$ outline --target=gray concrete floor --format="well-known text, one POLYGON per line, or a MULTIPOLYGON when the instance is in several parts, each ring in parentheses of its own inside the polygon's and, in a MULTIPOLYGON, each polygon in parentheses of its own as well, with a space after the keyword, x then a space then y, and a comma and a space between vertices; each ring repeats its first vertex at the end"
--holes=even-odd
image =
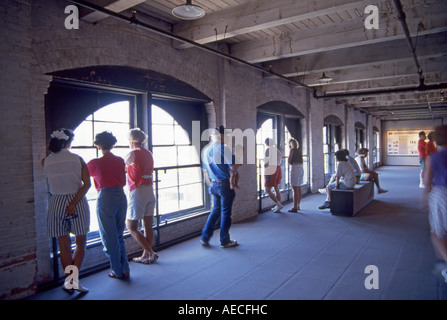
POLYGON ((292 204, 287 204, 281 214, 266 211, 252 221, 232 225, 231 234, 240 244, 237 248, 221 249, 218 242, 218 229, 209 248, 201 247, 198 237, 159 251, 160 260, 154 265, 131 264, 131 277, 125 281, 108 278, 106 270, 80 279, 81 283, 90 289, 89 293, 81 296, 77 294, 68 295, 60 287, 36 294, 31 300, 66 300, 71 299, 96 300, 319 300, 447 300, 447 285, 431 272, 437 261, 430 240, 427 213, 420 210, 421 191, 418 187, 419 168, 389 166, 378 169, 383 188, 390 189, 387 194, 375 195, 375 199, 355 217, 332 216, 328 210, 319 210, 318 206, 323 203, 325 196, 320 194, 309 195, 303 198, 300 213, 287 213, 292 204), (366 289, 365 281, 370 274, 364 272, 368 265, 376 265, 378 272, 378 289, 366 289))

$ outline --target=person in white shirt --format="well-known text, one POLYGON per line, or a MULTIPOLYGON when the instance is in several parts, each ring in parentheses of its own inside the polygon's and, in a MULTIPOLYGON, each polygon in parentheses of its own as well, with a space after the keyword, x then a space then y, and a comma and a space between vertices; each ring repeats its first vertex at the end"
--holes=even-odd
POLYGON ((347 162, 353 167, 356 178, 356 183, 359 183, 360 181, 362 171, 361 170, 357 162, 354 158, 349 155, 349 151, 346 149, 342 149, 342 151, 344 151, 346 155, 347 162))
MULTIPOLYGON (((52 153, 42 161, 43 170, 48 180, 50 196, 48 207, 47 229, 49 237, 54 237, 58 239, 60 250, 60 258, 63 269, 66 271, 68 266, 75 266, 79 270, 85 254, 86 236, 89 230, 90 218, 90 213, 88 204, 85 196, 91 185, 89 172, 86 164, 81 157, 68 151, 75 136, 72 131, 67 129, 55 130, 51 135, 51 139, 49 145, 49 151, 52 153), (76 248, 72 257, 71 248, 71 240, 70 233, 75 235, 76 248)), ((75 284, 75 278, 71 284, 68 275, 63 288, 68 292, 75 290, 84 293, 88 292, 88 289, 82 286, 78 281, 75 284)))
POLYGON ((326 202, 318 209, 323 209, 330 208, 331 194, 331 190, 336 189, 340 189, 344 190, 353 189, 356 183, 356 178, 353 167, 347 162, 345 151, 341 150, 335 153, 335 157, 338 162, 336 171, 334 175, 335 179, 336 180, 328 184, 326 188, 327 192, 326 202))

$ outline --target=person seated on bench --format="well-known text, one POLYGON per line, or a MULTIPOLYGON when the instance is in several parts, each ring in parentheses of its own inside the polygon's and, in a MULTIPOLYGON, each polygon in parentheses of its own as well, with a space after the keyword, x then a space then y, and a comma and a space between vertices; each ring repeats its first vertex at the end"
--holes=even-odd
POLYGON ((356 178, 356 184, 359 184, 362 172, 357 162, 354 158, 349 155, 349 151, 347 149, 343 149, 340 151, 344 151, 346 155, 347 162, 353 167, 356 178))
MULTIPOLYGON (((347 162, 353 167, 356 179, 356 184, 359 184, 360 182, 361 172, 362 172, 358 164, 354 158, 349 155, 349 151, 346 149, 342 149, 339 151, 343 151, 345 153, 347 162)), ((326 188, 320 188, 318 189, 319 193, 326 194, 327 192, 326 188)), ((332 175, 330 179, 329 184, 335 181, 335 175, 336 174, 332 175)))
POLYGON ((388 190, 382 189, 380 186, 379 178, 378 173, 374 171, 369 169, 366 164, 365 159, 368 155, 369 150, 366 148, 362 148, 358 150, 358 155, 356 158, 356 160, 362 172, 360 180, 363 181, 373 181, 375 184, 378 190, 379 194, 388 192, 388 190))
POLYGON ((339 189, 346 190, 353 189, 356 183, 356 179, 353 167, 348 163, 345 152, 340 150, 335 153, 335 157, 338 162, 337 167, 335 174, 335 182, 331 182, 327 185, 326 189, 327 191, 327 195, 326 200, 323 205, 318 208, 323 209, 330 208, 331 194, 331 190, 335 189, 339 189))

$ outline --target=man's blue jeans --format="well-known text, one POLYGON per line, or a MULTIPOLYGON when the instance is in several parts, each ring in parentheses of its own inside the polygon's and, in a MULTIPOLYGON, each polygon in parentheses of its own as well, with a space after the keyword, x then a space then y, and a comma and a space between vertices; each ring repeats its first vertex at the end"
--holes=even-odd
POLYGON ((232 204, 236 194, 234 190, 230 189, 230 185, 228 180, 220 182, 213 181, 209 189, 209 193, 211 194, 213 202, 213 208, 203 229, 202 230, 202 240, 208 242, 211 237, 212 237, 216 223, 220 217, 220 239, 221 245, 225 245, 230 242, 229 230, 231 225, 232 204))
POLYGON ((105 188, 100 190, 97 201, 97 214, 100 234, 106 256, 110 259, 110 266, 117 277, 122 277, 124 274, 129 272, 129 266, 123 235, 125 225, 127 205, 127 200, 123 188, 105 188))

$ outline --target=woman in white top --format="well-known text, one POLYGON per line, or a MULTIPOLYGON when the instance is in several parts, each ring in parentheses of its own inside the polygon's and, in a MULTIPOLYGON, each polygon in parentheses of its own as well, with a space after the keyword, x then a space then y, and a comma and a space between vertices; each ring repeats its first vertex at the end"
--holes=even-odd
MULTIPOLYGON (((44 174, 47 176, 50 195, 48 210, 48 235, 51 237, 57 237, 60 248, 60 259, 64 270, 69 274, 71 270, 65 269, 69 266, 75 266, 79 270, 85 254, 86 236, 89 230, 90 218, 90 214, 88 204, 85 196, 91 185, 89 173, 87 166, 81 157, 72 153, 68 150, 71 146, 74 136, 73 131, 66 129, 53 131, 49 145, 50 156, 42 160, 42 165, 44 169, 44 174), (71 243, 70 232, 76 236, 76 248, 73 257, 71 251, 71 243)), ((73 279, 73 284, 69 276, 63 286, 65 290, 70 292, 74 289, 85 293, 89 290, 81 286, 77 279, 73 279)))
POLYGON ((377 188, 379 194, 385 193, 389 191, 380 187, 379 176, 377 172, 374 171, 369 169, 366 164, 365 159, 368 155, 369 150, 366 148, 362 148, 358 150, 358 155, 355 160, 356 160, 362 173, 361 174, 360 181, 373 181, 375 184, 377 188))
POLYGON ((356 178, 355 173, 353 168, 347 161, 345 151, 341 150, 335 153, 336 160, 338 161, 336 172, 334 176, 336 181, 328 184, 326 189, 327 191, 327 197, 325 203, 318 209, 323 209, 330 208, 331 194, 331 190, 335 188, 336 189, 343 189, 341 190, 353 189, 356 183, 356 178))

